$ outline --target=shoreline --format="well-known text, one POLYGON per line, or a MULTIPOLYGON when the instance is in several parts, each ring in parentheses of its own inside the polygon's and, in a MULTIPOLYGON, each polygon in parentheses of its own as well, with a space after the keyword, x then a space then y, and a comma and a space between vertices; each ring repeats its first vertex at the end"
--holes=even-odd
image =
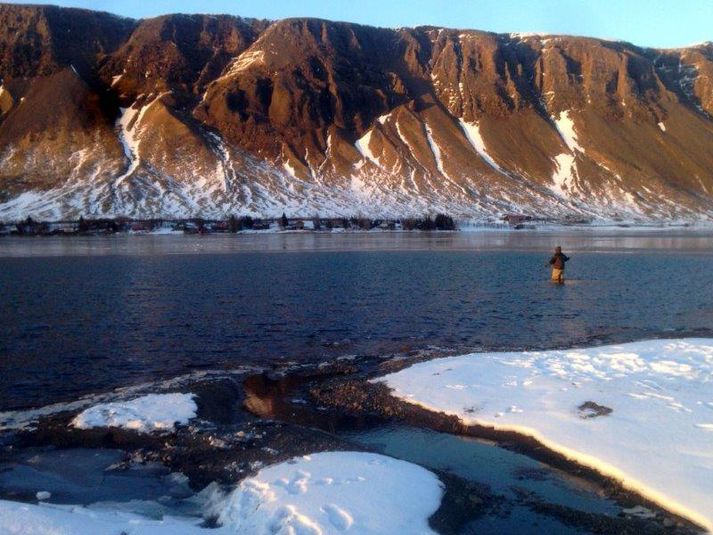
MULTIPOLYGON (((535 429, 516 426, 502 426, 490 422, 466 423, 459 419, 466 428, 469 436, 493 440, 512 440, 518 442, 531 455, 546 461, 549 465, 558 466, 572 473, 579 472, 583 469, 590 470, 599 475, 602 481, 607 481, 639 496, 645 501, 664 509, 675 515, 685 519, 707 531, 713 533, 713 523, 699 513, 655 490, 648 487, 614 466, 597 458, 566 447, 546 439, 535 429), (536 452, 544 448, 547 452, 541 454, 536 452)), ((412 403, 436 415, 440 412, 424 404, 412 403)))
MULTIPOLYGON (((537 431, 511 426, 501 426, 487 422, 465 422, 456 415, 436 410, 426 405, 400 398, 394 395, 391 389, 378 379, 384 376, 382 371, 380 376, 369 373, 355 381, 348 380, 341 382, 338 378, 335 386, 327 386, 327 390, 312 389, 310 393, 320 404, 338 407, 348 413, 377 414, 387 418, 397 415, 401 422, 459 436, 466 436, 495 442, 500 447, 519 452, 578 478, 582 478, 625 499, 632 499, 647 507, 663 510, 708 532, 713 532, 713 524, 700 514, 633 480, 622 471, 597 459, 560 446, 541 437, 537 431)), ((420 361, 410 362, 405 361, 385 362, 388 367, 405 368, 420 361)), ((444 357, 432 356, 420 362, 435 360, 444 357)), ((285 385, 280 385, 277 390, 284 393, 285 385)))
MULTIPOLYGON (((233 231, 222 229, 203 232, 171 229, 165 225, 154 230, 130 229, 109 231, 97 230, 82 231, 74 230, 66 230, 38 232, 26 232, 10 231, 0 232, 0 238, 11 237, 27 238, 40 237, 82 237, 133 236, 230 235, 262 235, 319 234, 323 235, 354 234, 366 235, 373 234, 393 234, 466 233, 513 232, 521 233, 538 232, 663 232, 673 231, 694 232, 713 232, 713 221, 649 222, 625 222, 605 221, 587 224, 581 223, 537 222, 523 226, 499 222, 457 221, 455 228, 361 228, 357 227, 347 228, 339 227, 331 228, 280 228, 274 225, 270 228, 260 229, 247 228, 233 231)), ((77 225, 77 221, 40 223, 44 225, 77 225)), ((6 227, 13 224, 5 223, 6 227)))
MULTIPOLYGON (((417 426, 424 426, 440 432, 492 441, 500 447, 524 454, 549 466, 559 469, 572 476, 583 479, 624 500, 631 500, 642 506, 655 510, 662 510, 704 531, 711 532, 710 523, 696 513, 669 500, 659 500, 655 493, 651 493, 643 486, 631 486, 621 479, 615 471, 609 473, 592 464, 584 462, 582 456, 574 456, 548 442, 539 438, 536 433, 525 433, 520 429, 493 426, 488 424, 478 424, 466 423, 454 415, 434 410, 424 405, 403 400, 393 396, 388 388, 382 391, 372 389, 376 384, 364 381, 355 388, 350 387, 347 397, 353 399, 360 388, 365 395, 375 400, 387 398, 390 403, 400 407, 407 422, 417 426)), ((399 410, 387 402, 385 414, 390 415, 399 410)), ((337 401, 336 405, 345 409, 355 403, 351 400, 342 405, 337 401)), ((369 401, 370 406, 374 411, 373 404, 380 402, 369 401)), ((325 403, 325 397, 319 400, 325 403)))
POLYGON ((548 450, 615 480, 620 485, 678 515, 685 517, 709 531, 713 531, 709 495, 710 445, 709 424, 711 403, 707 401, 706 383, 711 365, 712 339, 678 339, 653 340, 558 351, 498 352, 471 353, 412 365, 408 368, 373 379, 392 389, 391 394, 404 402, 456 418, 466 426, 489 427, 495 432, 515 433, 527 437, 548 450))
MULTIPOLYGON (((234 484, 263 466, 314 452, 354 449, 354 442, 342 439, 343 433, 389 425, 429 429, 454 436, 470 437, 495 443, 496 447, 522 454, 598 489, 597 493, 621 505, 621 511, 642 509, 652 512, 650 518, 640 518, 635 515, 612 518, 564 507, 535 496, 523 495, 520 499, 525 506, 573 526, 600 526, 592 532, 610 532, 625 527, 648 526, 643 533, 659 533, 652 526, 659 525, 670 533, 699 533, 699 526, 687 517, 665 508, 633 489, 628 489, 619 481, 547 447, 536 439, 514 431, 467 424, 453 416, 435 412, 394 397, 385 385, 372 383, 370 379, 440 355, 433 353, 393 358, 371 357, 345 359, 327 364, 259 372, 247 370, 240 375, 212 376, 178 381, 167 389, 197 393, 200 419, 169 434, 143 434, 121 429, 73 429, 66 426, 76 414, 77 408, 41 418, 35 431, 19 431, 18 450, 51 445, 57 448, 118 448, 128 451, 127 455, 160 462, 171 469, 185 473, 196 491, 215 480, 224 484, 234 484), (211 421, 229 425, 229 433, 220 432, 211 421)), ((478 497, 477 503, 492 504, 495 496, 469 486, 457 477, 439 473, 446 483, 447 494, 457 500, 462 493, 478 497)), ((438 526, 452 533, 454 525, 475 512, 444 502, 437 514, 438 526)), ((155 384, 149 391, 157 391, 155 384)))
POLYGON ((140 256, 263 253, 413 252, 534 252, 547 255, 555 245, 561 245, 568 253, 679 254, 683 252, 707 255, 713 253, 713 228, 676 227, 660 228, 599 228, 559 227, 555 229, 529 230, 500 229, 445 231, 387 231, 383 230, 361 231, 244 231, 234 234, 225 233, 207 234, 137 234, 123 233, 100 235, 0 236, 0 254, 3 258, 44 257, 140 256))

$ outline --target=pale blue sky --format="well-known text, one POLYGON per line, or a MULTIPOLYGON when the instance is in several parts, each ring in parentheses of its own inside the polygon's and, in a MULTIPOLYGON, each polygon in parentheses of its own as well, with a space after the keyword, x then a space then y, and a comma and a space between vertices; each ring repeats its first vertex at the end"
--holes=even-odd
POLYGON ((317 17, 387 27, 430 25, 504 32, 541 32, 583 35, 626 40, 642 46, 672 47, 713 40, 713 0, 399 0, 189 0, 179 1, 157 0, 71 0, 48 2, 33 0, 33 3, 48 3, 96 9, 136 18, 148 17, 166 13, 225 13, 249 17, 273 19, 301 16, 317 17))

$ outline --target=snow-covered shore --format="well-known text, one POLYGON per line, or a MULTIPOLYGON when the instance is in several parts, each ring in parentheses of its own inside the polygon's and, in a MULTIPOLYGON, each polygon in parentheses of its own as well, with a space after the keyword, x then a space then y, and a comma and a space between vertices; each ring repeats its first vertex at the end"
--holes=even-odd
POLYGON ((488 426, 533 437, 551 449, 620 481, 624 486, 713 531, 713 408, 713 339, 683 339, 679 340, 657 340, 593 348, 550 351, 471 354, 428 361, 375 380, 386 383, 397 397, 432 410, 458 416, 464 423, 488 426))
POLYGON ((227 500, 219 518, 220 524, 233 526, 237 533, 295 533, 314 535, 347 531, 367 535, 402 533, 417 534, 433 534, 428 525, 428 519, 439 507, 442 492, 439 480, 433 473, 414 464, 377 454, 360 452, 325 452, 299 458, 263 469, 256 476, 243 481, 227 500))
POLYGON ((91 407, 81 412, 72 420, 71 425, 79 429, 87 429, 97 427, 116 427, 134 430, 139 432, 168 431, 173 430, 176 424, 186 424, 192 418, 196 416, 197 407, 193 394, 173 393, 167 394, 151 394, 127 401, 103 403, 91 407))
POLYGON ((190 535, 209 533, 217 535, 240 533, 259 535, 316 535, 347 532, 363 535, 388 535, 393 533, 432 534, 427 520, 439 507, 442 495, 442 485, 434 474, 414 464, 381 455, 361 452, 325 452, 294 459, 264 468, 254 476, 242 481, 238 487, 225 497, 217 496, 206 505, 205 516, 217 517, 218 529, 208 529, 202 526, 202 518, 168 517, 158 520, 100 507, 92 508, 43 504, 36 505, 0 500, 0 533, 18 535, 45 535, 54 534, 93 535, 98 533, 135 535, 152 534, 190 535))

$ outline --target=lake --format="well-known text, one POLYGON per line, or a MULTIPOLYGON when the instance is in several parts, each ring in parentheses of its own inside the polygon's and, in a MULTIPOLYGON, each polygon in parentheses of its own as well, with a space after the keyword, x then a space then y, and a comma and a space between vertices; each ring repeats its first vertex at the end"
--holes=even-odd
POLYGON ((702 231, 617 229, 613 230, 499 231, 443 233, 317 233, 186 236, 128 236, 0 239, 0 284, 2 288, 0 344, 0 410, 39 406, 121 386, 179 375, 195 369, 228 369, 248 364, 267 366, 277 362, 310 362, 330 360, 346 355, 381 355, 438 347, 455 353, 477 350, 556 348, 673 336, 710 336, 713 331, 713 233, 702 231), (550 284, 546 264, 554 245, 561 245, 572 258, 567 267, 568 283, 562 287, 550 284))

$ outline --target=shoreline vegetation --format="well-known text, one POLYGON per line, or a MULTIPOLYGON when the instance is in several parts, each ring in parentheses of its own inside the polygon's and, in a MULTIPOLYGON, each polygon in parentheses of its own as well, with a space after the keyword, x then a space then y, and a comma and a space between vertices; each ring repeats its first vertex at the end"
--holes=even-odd
POLYGON ((375 219, 360 216, 327 218, 316 215, 309 218, 299 217, 289 218, 284 214, 278 218, 259 218, 232 215, 224 219, 207 219, 201 218, 179 219, 132 219, 123 217, 90 219, 82 217, 78 220, 62 221, 38 221, 30 217, 14 223, 0 223, 0 235, 31 236, 103 235, 120 233, 139 234, 205 234, 249 232, 312 231, 353 231, 390 230, 453 231, 457 230, 456 222, 451 216, 443 214, 427 215, 419 218, 375 219))
MULTIPOLYGON (((34 219, 30 216, 20 221, 6 222, 0 221, 0 236, 76 236, 126 234, 167 234, 219 234, 293 232, 299 231, 310 232, 431 231, 492 230, 537 230, 544 227, 560 227, 599 228, 603 223, 587 219, 555 219, 515 214, 504 215, 499 220, 477 221, 458 220, 447 214, 427 214, 420 217, 388 218, 371 218, 362 216, 340 217, 322 217, 317 214, 312 217, 288 217, 284 212, 281 217, 261 218, 234 215, 221 219, 195 218, 177 219, 159 218, 135 219, 126 217, 106 218, 84 218, 56 221, 34 219)), ((689 228, 697 225, 686 221, 653 222, 619 221, 614 220, 603 225, 618 228, 689 228)))

